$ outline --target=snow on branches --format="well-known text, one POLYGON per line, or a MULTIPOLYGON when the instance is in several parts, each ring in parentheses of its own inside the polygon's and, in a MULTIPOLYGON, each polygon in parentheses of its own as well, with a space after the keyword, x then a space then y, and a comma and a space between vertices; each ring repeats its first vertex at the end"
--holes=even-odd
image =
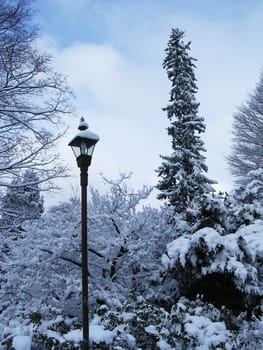
POLYGON ((170 100, 168 104, 163 110, 167 113, 167 117, 170 122, 168 129, 168 134, 171 138, 172 154, 169 156, 161 156, 163 162, 157 171, 160 178, 157 187, 160 191, 157 198, 167 200, 168 204, 174 208, 174 212, 179 213, 183 212, 190 204, 193 199, 203 194, 208 193, 213 191, 211 185, 215 182, 208 179, 205 174, 207 170, 203 153, 205 151, 204 144, 200 136, 205 130, 204 119, 198 115, 199 102, 198 104, 195 97, 197 90, 196 79, 194 73, 194 59, 189 55, 190 43, 185 44, 183 40, 184 32, 177 29, 172 29, 166 50, 166 56, 163 63, 163 68, 166 69, 168 78, 171 82, 170 100))

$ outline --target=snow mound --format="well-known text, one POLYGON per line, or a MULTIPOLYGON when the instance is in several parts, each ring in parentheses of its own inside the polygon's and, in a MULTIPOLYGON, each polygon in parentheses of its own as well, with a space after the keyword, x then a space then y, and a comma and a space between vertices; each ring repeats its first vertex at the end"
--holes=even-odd
POLYGON ((115 335, 115 333, 109 330, 103 329, 105 328, 101 325, 96 325, 92 324, 94 325, 90 325, 90 341, 95 343, 97 344, 102 343, 111 344, 115 335))
POLYGON ((31 337, 29 336, 19 335, 14 337, 12 343, 12 347, 16 350, 31 350, 31 337))
POLYGON ((67 341, 72 342, 78 343, 82 341, 83 337, 82 330, 76 329, 77 330, 73 330, 64 335, 64 337, 67 341))

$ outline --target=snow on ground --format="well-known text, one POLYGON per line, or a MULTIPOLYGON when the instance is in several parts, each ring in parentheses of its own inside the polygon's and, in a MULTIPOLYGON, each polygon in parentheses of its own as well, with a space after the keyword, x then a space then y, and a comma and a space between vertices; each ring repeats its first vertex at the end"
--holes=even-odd
POLYGON ((103 326, 99 325, 94 325, 90 326, 90 341, 92 341, 95 343, 105 342, 107 344, 111 344, 115 335, 115 333, 109 330, 105 330, 103 326))
POLYGON ((31 348, 31 338, 30 336, 20 335, 19 336, 15 336, 13 339, 12 346, 15 350, 30 350, 31 348))
POLYGON ((64 335, 64 337, 67 341, 76 343, 80 343, 82 341, 83 335, 82 330, 76 329, 78 330, 73 330, 64 335))
POLYGON ((107 330, 105 330, 103 326, 100 324, 99 323, 100 321, 98 317, 95 317, 91 322, 89 330, 90 336, 90 341, 96 343, 104 342, 107 344, 111 344, 115 335, 115 332, 107 330))

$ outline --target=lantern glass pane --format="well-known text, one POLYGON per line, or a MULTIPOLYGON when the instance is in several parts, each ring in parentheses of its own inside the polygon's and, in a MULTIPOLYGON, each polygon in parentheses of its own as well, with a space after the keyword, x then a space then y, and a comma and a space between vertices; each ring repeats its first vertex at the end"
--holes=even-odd
POLYGON ((80 151, 81 155, 85 155, 92 156, 95 146, 95 144, 91 144, 90 142, 87 142, 87 140, 83 140, 80 145, 80 151))
POLYGON ((88 155, 91 156, 92 156, 95 146, 95 144, 93 145, 91 145, 88 150, 88 155))
POLYGON ((72 146, 72 149, 75 156, 77 159, 79 157, 81 153, 80 148, 81 147, 76 146, 72 146))
POLYGON ((88 150, 87 143, 85 141, 81 141, 80 147, 80 151, 82 155, 88 155, 88 150))

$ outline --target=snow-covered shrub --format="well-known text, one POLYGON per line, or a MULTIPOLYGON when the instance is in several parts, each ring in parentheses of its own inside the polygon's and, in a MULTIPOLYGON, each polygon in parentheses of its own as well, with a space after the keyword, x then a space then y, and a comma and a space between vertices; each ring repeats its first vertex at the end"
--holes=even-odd
MULTIPOLYGON (((123 349, 127 350, 146 349, 153 350, 164 349, 160 347, 160 343, 166 343, 165 339, 169 333, 168 326, 168 313, 163 309, 145 301, 145 299, 139 296, 126 301, 122 308, 116 311, 108 310, 104 308, 104 312, 99 312, 100 316, 96 315, 92 323, 97 325, 97 327, 103 327, 103 332, 107 331, 111 331, 111 338, 108 334, 108 346, 104 349, 123 349)), ((93 336, 93 345, 92 349, 101 349, 101 344, 107 345, 105 339, 95 338, 93 336)))
POLYGON ((104 194, 92 189, 89 211, 89 231, 90 245, 100 256, 90 253, 90 304, 93 314, 102 302, 106 304, 111 308, 117 308, 132 291, 143 295, 152 293, 150 285, 158 283, 161 268, 160 263, 161 255, 168 241, 166 231, 167 225, 161 211, 150 207, 142 207, 141 203, 149 194, 151 189, 144 187, 136 192, 129 188, 127 183, 131 176, 123 174, 118 179, 114 180, 103 179, 108 188, 104 194))
MULTIPOLYGON (((41 324, 46 321, 55 322, 58 316, 75 318, 75 324, 81 313, 81 287, 80 283, 81 271, 79 260, 80 243, 79 236, 79 210, 77 203, 73 202, 62 204, 51 210, 37 221, 29 224, 24 224, 24 229, 17 239, 7 235, 1 242, 1 266, 3 273, 1 284, 2 292, 0 296, 0 338, 4 338, 13 332, 12 321, 16 320, 19 324, 30 328, 36 321, 35 315, 39 314, 39 320, 41 324)), ((74 327, 74 321, 71 326, 74 327)))
MULTIPOLYGON (((74 198, 67 203, 62 203, 52 208, 36 222, 24 225, 21 234, 15 238, 8 236, 1 242, 1 285, 4 291, 1 295, 0 334, 6 331, 6 336, 12 335, 12 330, 9 326, 10 320, 14 319, 19 320, 19 324, 29 326, 38 322, 42 325, 38 329, 38 339, 56 344, 58 340, 53 338, 45 332, 45 325, 49 324, 49 331, 53 326, 49 323, 60 317, 73 319, 67 332, 78 326, 81 315, 81 271, 80 204, 78 199, 74 198)), ((150 189, 144 188, 140 191, 135 192, 129 189, 126 184, 127 176, 122 176, 120 180, 108 181, 109 191, 103 194, 93 190, 88 212, 89 218, 89 300, 91 317, 99 309, 102 304, 106 304, 109 308, 115 310, 123 305, 131 292, 149 295, 155 294, 150 286, 159 282, 161 266, 160 261, 161 255, 168 241, 166 233, 166 225, 159 210, 148 207, 137 206, 149 193, 150 189)), ((63 333, 63 327, 56 330, 59 335, 63 333)))
POLYGON ((185 235, 173 241, 167 245, 167 252, 162 256, 162 261, 168 272, 168 279, 176 279, 176 290, 172 292, 175 300, 179 297, 183 295, 187 296, 193 299, 198 295, 202 295, 203 299, 214 304, 217 307, 225 306, 238 314, 242 311, 247 311, 251 314, 254 307, 258 306, 261 298, 262 290, 262 269, 257 262, 259 258, 262 259, 262 235, 263 221, 259 221, 240 230, 233 234, 223 236, 211 228, 204 228, 199 230, 192 235, 185 235))
POLYGON ((225 324, 221 317, 220 311, 212 305, 208 304, 197 298, 195 301, 191 301, 184 297, 181 297, 178 301, 172 308, 170 313, 171 327, 170 329, 172 336, 177 338, 177 345, 176 349, 215 349, 218 347, 223 349, 226 344, 230 333, 227 329, 225 324))
POLYGON ((115 311, 104 310, 102 314, 96 316, 92 322, 97 328, 91 328, 95 334, 93 337, 93 345, 92 349, 115 349, 136 350, 140 349, 159 350, 206 349, 210 349, 223 348, 231 338, 231 335, 222 319, 220 311, 213 306, 200 300, 192 301, 182 297, 173 307, 170 312, 165 311, 164 309, 148 302, 141 297, 138 297, 133 300, 127 301, 121 310, 115 311), (98 330, 100 330, 100 337, 96 335, 98 330))
POLYGON ((230 192, 225 201, 225 203, 228 209, 228 215, 230 226, 230 231, 235 232, 239 227, 253 223, 255 220, 263 218, 263 170, 261 168, 255 171, 250 171, 247 175, 247 184, 239 187, 230 192))

